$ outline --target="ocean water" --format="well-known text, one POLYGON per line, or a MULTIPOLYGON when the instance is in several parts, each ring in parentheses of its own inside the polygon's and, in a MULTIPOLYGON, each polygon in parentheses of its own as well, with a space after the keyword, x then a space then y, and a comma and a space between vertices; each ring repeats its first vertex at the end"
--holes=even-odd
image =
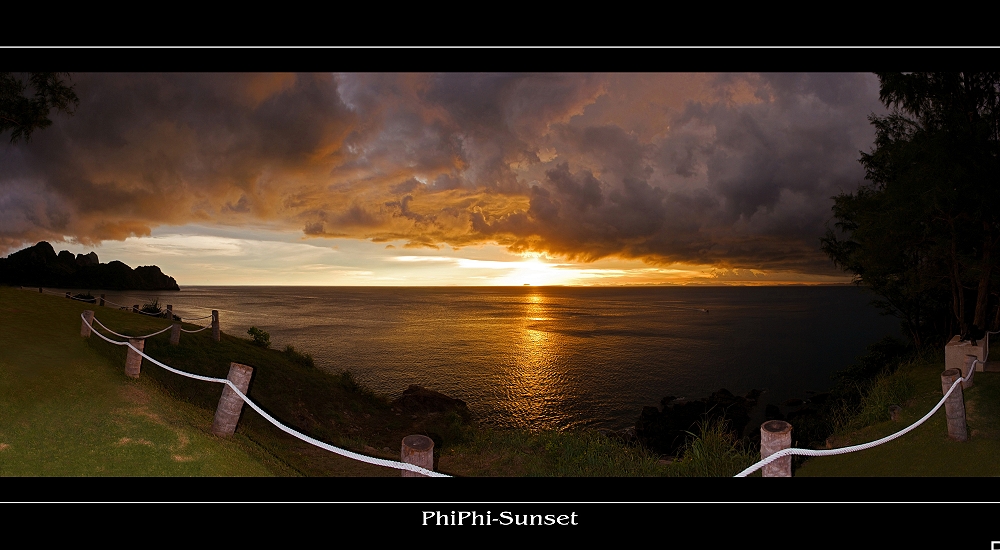
POLYGON ((633 425, 643 406, 657 405, 665 395, 695 400, 723 387, 739 395, 754 389, 765 390, 758 407, 830 388, 832 373, 849 365, 871 343, 886 335, 900 336, 898 320, 880 315, 869 303, 872 297, 863 289, 847 286, 795 287, 651 287, 598 288, 526 287, 185 287, 179 292, 105 292, 108 300, 124 304, 142 303, 155 297, 185 318, 204 316, 218 309, 222 332, 245 337, 251 325, 270 332, 273 347, 282 349, 288 344, 313 355, 319 367, 334 372, 348 370, 375 391, 396 396, 413 383, 465 400, 481 422, 502 427, 555 428, 593 427, 618 430, 633 425))

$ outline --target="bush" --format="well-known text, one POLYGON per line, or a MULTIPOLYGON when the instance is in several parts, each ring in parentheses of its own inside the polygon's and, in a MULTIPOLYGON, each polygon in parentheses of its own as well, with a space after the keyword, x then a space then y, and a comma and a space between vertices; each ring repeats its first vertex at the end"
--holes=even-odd
POLYGON ((253 344, 265 348, 269 348, 271 344, 269 333, 253 326, 247 331, 251 338, 253 344))
POLYGON ((141 307, 140 311, 147 313, 154 314, 162 314, 162 309, 158 302, 158 298, 155 298, 151 301, 146 303, 141 307))

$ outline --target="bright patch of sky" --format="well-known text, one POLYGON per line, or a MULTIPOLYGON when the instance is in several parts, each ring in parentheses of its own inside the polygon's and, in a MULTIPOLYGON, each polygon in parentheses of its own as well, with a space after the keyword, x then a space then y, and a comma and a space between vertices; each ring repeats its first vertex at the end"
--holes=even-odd
POLYGON ((816 281, 815 275, 807 280, 796 275, 744 270, 721 271, 710 266, 682 265, 652 266, 637 260, 605 259, 590 263, 570 262, 535 253, 520 255, 512 253, 497 245, 488 245, 439 250, 403 249, 403 242, 389 243, 350 239, 305 239, 292 233, 265 229, 242 229, 190 225, 156 228, 149 237, 131 237, 122 241, 107 241, 96 247, 69 242, 52 242, 56 250, 68 250, 75 254, 97 253, 103 263, 118 259, 130 266, 157 265, 182 286, 218 285, 305 286, 481 286, 668 284, 771 284, 817 282, 842 283, 844 278, 816 281))

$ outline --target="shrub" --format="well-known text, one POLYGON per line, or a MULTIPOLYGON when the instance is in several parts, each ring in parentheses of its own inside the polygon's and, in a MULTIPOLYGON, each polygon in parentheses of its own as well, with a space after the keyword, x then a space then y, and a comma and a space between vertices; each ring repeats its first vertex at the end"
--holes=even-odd
POLYGON ((253 326, 247 331, 251 338, 253 344, 265 348, 269 348, 271 344, 269 333, 253 326))
POLYGON ((153 300, 144 304, 140 309, 142 312, 154 314, 161 314, 163 310, 159 304, 158 298, 154 298, 153 300))

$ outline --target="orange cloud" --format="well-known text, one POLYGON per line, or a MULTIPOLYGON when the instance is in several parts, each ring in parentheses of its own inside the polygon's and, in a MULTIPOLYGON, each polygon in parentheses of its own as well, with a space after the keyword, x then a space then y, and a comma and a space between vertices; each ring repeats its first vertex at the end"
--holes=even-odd
POLYGON ((150 234, 151 228, 196 222, 238 227, 267 227, 313 238, 349 238, 404 242, 406 247, 441 248, 497 243, 515 252, 535 251, 589 262, 605 257, 637 258, 657 265, 681 262, 718 267, 833 272, 833 267, 817 249, 834 193, 857 184, 863 176, 854 157, 868 143, 867 114, 879 107, 872 77, 864 75, 557 74, 461 74, 89 74, 73 75, 81 102, 74 117, 61 117, 29 144, 5 145, 0 192, 0 244, 6 251, 27 242, 68 238, 85 244, 150 234))

